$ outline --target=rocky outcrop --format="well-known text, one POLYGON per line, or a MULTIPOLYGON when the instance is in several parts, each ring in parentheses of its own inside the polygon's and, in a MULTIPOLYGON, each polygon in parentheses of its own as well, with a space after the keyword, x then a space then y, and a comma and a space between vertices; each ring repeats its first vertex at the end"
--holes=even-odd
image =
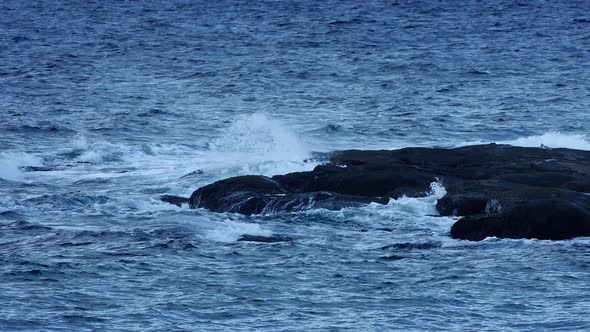
POLYGON ((500 238, 530 238, 558 240, 590 235, 590 195, 562 188, 530 186, 502 181, 469 181, 464 183, 447 186, 447 194, 437 202, 437 208, 442 215, 453 215, 466 216, 454 224, 451 229, 451 236, 461 239, 474 240, 481 240, 487 237, 494 236, 500 238))
POLYGON ((256 214, 270 214, 280 212, 294 212, 317 208, 336 210, 346 207, 357 206, 374 202, 385 204, 389 198, 346 195, 330 192, 319 191, 309 192, 299 192, 290 190, 274 179, 262 176, 240 176, 219 181, 200 188, 192 194, 189 200, 189 206, 193 208, 202 207, 215 212, 233 212, 247 215, 256 214))
POLYGON ((440 181, 446 186, 447 194, 438 201, 437 208, 441 215, 464 216, 451 228, 451 236, 461 239, 480 240, 489 236, 516 238, 563 239, 590 234, 590 152, 566 149, 529 148, 490 144, 451 149, 431 148, 408 148, 396 150, 363 151, 355 150, 339 151, 324 155, 326 163, 309 172, 293 173, 271 177, 247 176, 225 179, 200 188, 193 193, 189 201, 190 208, 202 207, 213 211, 258 214, 299 211, 314 208, 339 209, 373 202, 383 204, 402 195, 421 196, 427 193, 433 181, 440 181))

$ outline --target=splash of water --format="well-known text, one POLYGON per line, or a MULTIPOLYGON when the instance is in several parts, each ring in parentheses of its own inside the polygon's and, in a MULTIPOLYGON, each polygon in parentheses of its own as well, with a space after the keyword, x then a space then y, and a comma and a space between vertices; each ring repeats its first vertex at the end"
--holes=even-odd
POLYGON ((236 152, 261 155, 268 159, 292 159, 290 160, 305 158, 309 155, 309 151, 302 145, 298 137, 289 127, 277 120, 273 119, 262 113, 255 113, 248 116, 242 116, 238 118, 225 130, 223 135, 213 141, 210 145, 211 151, 224 152, 236 152))
POLYGON ((238 117, 224 132, 221 136, 214 140, 209 145, 210 154, 208 158, 231 168, 238 165, 237 174, 258 174, 269 175, 308 170, 312 169, 315 164, 303 162, 311 156, 310 152, 297 135, 285 124, 262 113, 255 113, 251 115, 238 117))
POLYGON ((0 178, 7 180, 19 181, 24 179, 24 174, 20 168, 27 166, 34 166, 38 167, 43 166, 43 162, 39 157, 23 152, 0 152, 0 178))

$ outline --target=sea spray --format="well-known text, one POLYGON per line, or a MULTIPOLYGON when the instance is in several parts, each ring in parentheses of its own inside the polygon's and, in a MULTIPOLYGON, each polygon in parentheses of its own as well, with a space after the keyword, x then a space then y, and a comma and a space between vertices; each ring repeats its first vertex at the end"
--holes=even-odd
POLYGON ((7 180, 14 180, 16 181, 24 179, 24 173, 21 169, 22 167, 31 166, 41 167, 43 164, 42 159, 34 155, 23 152, 0 152, 0 178, 7 180))
POLYGON ((223 130, 223 134, 210 144, 211 151, 228 152, 237 152, 261 155, 268 159, 282 160, 289 159, 293 160, 305 158, 309 156, 309 151, 305 148, 296 134, 280 121, 272 118, 262 113, 255 113, 248 116, 240 116, 227 128, 223 130))
POLYGON ((315 164, 304 161, 312 155, 295 132, 280 121, 261 113, 256 113, 246 116, 240 116, 227 128, 223 130, 221 135, 212 141, 209 145, 210 153, 206 156, 210 160, 214 160, 217 165, 225 165, 233 169, 239 174, 257 174, 268 175, 281 174, 290 172, 312 170, 315 164))

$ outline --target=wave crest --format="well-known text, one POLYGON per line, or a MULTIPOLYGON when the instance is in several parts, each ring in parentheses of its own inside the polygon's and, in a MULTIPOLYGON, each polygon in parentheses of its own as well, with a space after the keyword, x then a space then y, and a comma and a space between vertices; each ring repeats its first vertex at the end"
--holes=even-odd
MULTIPOLYGON (((569 134, 558 132, 549 132, 542 135, 538 135, 523 137, 512 140, 497 141, 494 143, 525 147, 537 147, 560 148, 566 148, 582 150, 590 150, 590 139, 588 136, 580 134, 569 134)), ((491 141, 473 141, 460 144, 458 146, 474 145, 481 144, 487 144, 491 141)))

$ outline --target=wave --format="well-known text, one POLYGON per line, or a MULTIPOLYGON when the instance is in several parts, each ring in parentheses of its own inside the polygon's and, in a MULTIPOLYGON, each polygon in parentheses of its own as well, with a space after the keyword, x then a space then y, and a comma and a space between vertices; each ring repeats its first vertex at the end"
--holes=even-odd
MULTIPOLYGON (((518 138, 513 140, 497 141, 494 143, 503 144, 507 144, 515 146, 530 147, 540 147, 542 146, 550 148, 566 148, 582 150, 590 150, 590 139, 588 136, 580 134, 569 134, 558 132, 549 132, 542 135, 530 136, 518 138)), ((460 146, 482 144, 492 143, 488 141, 472 141, 470 142, 464 142, 457 145, 460 146)))
POLYGON ((78 208, 88 208, 107 203, 111 199, 107 196, 103 195, 90 195, 79 192, 68 192, 64 193, 43 195, 26 199, 25 202, 35 206, 44 206, 51 207, 55 209, 74 210, 78 208))
POLYGON ((113 162, 130 161, 146 155, 151 156, 156 155, 149 144, 142 144, 132 145, 117 143, 112 143, 104 141, 97 141, 89 142, 86 136, 82 134, 77 134, 72 141, 72 147, 73 149, 61 155, 71 158, 77 162, 89 163, 96 164, 108 162, 113 162))
POLYGON ((590 140, 587 136, 580 134, 566 134, 558 132, 551 132, 537 136, 529 136, 510 141, 506 141, 505 144, 528 147, 538 147, 542 145, 552 148, 568 148, 582 150, 590 150, 590 140))
POLYGON ((23 152, 0 152, 0 178, 6 180, 19 181, 24 179, 24 173, 20 168, 27 167, 43 167, 44 165, 41 158, 34 155, 23 152))
POLYGON ((305 161, 313 155, 299 137, 285 124, 262 113, 255 113, 251 115, 238 117, 226 128, 222 130, 222 134, 204 147, 179 144, 164 145, 143 143, 134 145, 126 143, 112 143, 104 141, 90 141, 83 133, 75 136, 69 149, 60 156, 74 162, 91 164, 118 163, 140 167, 146 171, 171 171, 175 174, 180 173, 179 177, 191 173, 219 174, 227 175, 254 174, 271 175, 311 169, 316 165, 305 161))

